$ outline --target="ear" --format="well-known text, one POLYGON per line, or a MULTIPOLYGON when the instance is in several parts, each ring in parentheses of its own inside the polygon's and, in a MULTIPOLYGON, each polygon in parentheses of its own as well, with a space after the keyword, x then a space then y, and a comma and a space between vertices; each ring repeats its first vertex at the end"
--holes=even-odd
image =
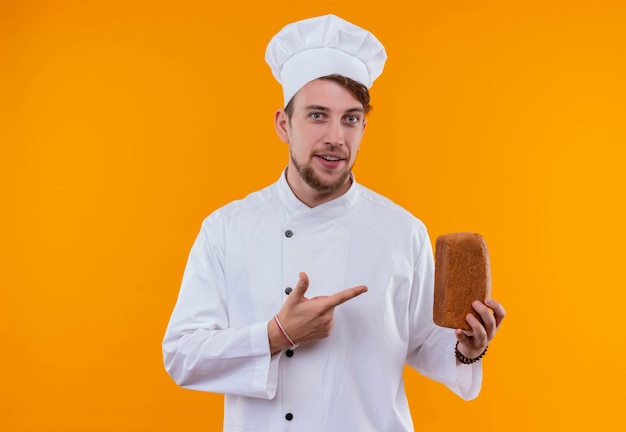
POLYGON ((284 143, 289 144, 289 140, 288 125, 289 120, 287 115, 285 111, 281 108, 276 111, 274 120, 276 132, 280 138, 284 143))

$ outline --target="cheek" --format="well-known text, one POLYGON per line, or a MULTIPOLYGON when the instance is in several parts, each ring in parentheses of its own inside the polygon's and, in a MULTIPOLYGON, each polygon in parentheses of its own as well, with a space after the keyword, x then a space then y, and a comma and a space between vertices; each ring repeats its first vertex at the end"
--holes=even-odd
POLYGON ((354 164, 355 160, 356 160, 359 149, 359 147, 352 149, 351 156, 351 164, 354 164))
POLYGON ((363 135, 362 133, 356 133, 351 136, 350 135, 350 140, 347 142, 351 143, 350 145, 350 149, 352 157, 354 158, 357 153, 358 153, 363 135))
POLYGON ((289 146, 289 150, 291 154, 295 159, 303 164, 308 157, 308 151, 305 145, 303 145, 302 141, 294 137, 294 139, 290 142, 289 146))

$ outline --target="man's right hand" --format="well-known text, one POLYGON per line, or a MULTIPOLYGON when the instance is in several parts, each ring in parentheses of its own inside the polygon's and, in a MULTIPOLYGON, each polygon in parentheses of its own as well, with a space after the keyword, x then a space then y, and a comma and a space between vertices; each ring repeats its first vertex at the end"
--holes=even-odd
MULTIPOLYGON (((291 340, 297 343, 324 338, 328 337, 332 328, 334 308, 368 290, 366 286, 358 286, 344 290, 328 296, 320 296, 308 299, 304 296, 310 283, 306 273, 301 272, 297 284, 285 301, 277 315, 278 319, 291 340)), ((270 343, 271 355, 291 346, 282 336, 276 323, 273 319, 268 322, 268 335, 270 343)))

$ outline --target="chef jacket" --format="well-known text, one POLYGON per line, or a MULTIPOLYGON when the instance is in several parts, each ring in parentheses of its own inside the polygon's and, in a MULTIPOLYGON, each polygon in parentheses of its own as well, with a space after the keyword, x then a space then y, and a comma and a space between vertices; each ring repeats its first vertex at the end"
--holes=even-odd
POLYGON ((224 431, 289 432, 396 432, 414 430, 403 383, 404 364, 408 364, 426 376, 444 384, 464 399, 476 398, 482 382, 481 364, 465 365, 455 362, 455 331, 435 326, 432 319, 434 266, 431 243, 423 223, 390 200, 354 182, 346 194, 312 209, 296 199, 283 174, 276 183, 217 210, 205 219, 189 256, 179 295, 162 343, 166 370, 179 385, 191 389, 225 394, 224 431), (268 337, 268 322, 277 313, 301 272, 307 272, 310 282, 306 297, 329 295, 356 285, 367 285, 369 291, 335 308, 333 329, 327 338, 301 343, 299 347, 271 356, 268 337))

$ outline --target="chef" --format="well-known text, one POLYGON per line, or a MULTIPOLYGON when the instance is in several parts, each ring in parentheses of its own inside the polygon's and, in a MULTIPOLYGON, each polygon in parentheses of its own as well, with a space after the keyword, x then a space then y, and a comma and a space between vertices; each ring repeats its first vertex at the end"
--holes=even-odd
POLYGON ((465 400, 478 396, 482 380, 481 358, 504 317, 504 308, 493 299, 473 304, 480 320, 468 314, 469 332, 434 326, 432 315, 434 266, 430 239, 423 223, 403 208, 355 181, 352 170, 371 109, 368 90, 382 71, 387 53, 375 35, 332 14, 288 24, 269 41, 265 58, 283 89, 284 107, 275 111, 274 122, 278 137, 288 146, 288 164, 275 183, 214 211, 203 222, 188 259, 179 295, 163 340, 164 366, 180 387, 225 394, 224 431, 291 432, 398 432, 414 430, 403 382, 405 364, 445 385, 465 400))

